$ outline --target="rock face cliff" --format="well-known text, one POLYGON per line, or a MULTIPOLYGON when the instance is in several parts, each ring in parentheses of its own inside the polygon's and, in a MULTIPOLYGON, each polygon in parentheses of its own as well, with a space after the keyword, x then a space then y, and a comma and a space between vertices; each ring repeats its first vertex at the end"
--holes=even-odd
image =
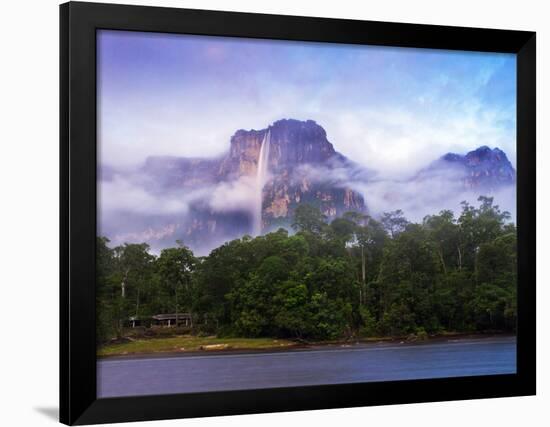
POLYGON ((475 150, 468 152, 464 157, 456 154, 448 154, 443 157, 443 161, 460 165, 465 172, 463 180, 463 184, 469 188, 477 188, 481 187, 489 189, 495 189, 501 186, 513 184, 516 182, 516 172, 506 155, 503 151, 498 148, 491 149, 485 145, 475 150))
POLYGON ((249 192, 258 191, 252 184, 257 174, 261 148, 267 132, 270 132, 270 148, 267 163, 268 176, 262 191, 262 206, 261 219, 263 232, 278 228, 291 226, 294 210, 299 203, 307 203, 317 206, 330 220, 347 211, 366 212, 366 207, 362 196, 350 188, 348 183, 337 172, 343 170, 350 171, 361 169, 337 152, 327 138, 325 130, 313 120, 302 121, 283 118, 265 129, 257 130, 239 130, 231 137, 229 150, 225 155, 214 159, 194 159, 171 157, 149 157, 142 170, 151 186, 149 190, 159 192, 194 191, 200 188, 210 188, 221 196, 220 191, 227 187, 227 210, 218 203, 215 207, 205 198, 199 198, 191 204, 187 222, 178 227, 179 238, 193 247, 206 239, 222 241, 252 232, 253 207, 245 202, 232 209, 231 190, 237 187, 249 192))
POLYGON ((347 211, 365 211, 365 204, 361 195, 355 192, 342 180, 337 178, 334 172, 343 167, 352 167, 352 163, 335 151, 334 147, 328 140, 325 130, 312 120, 302 121, 287 119, 276 122, 267 129, 246 131, 239 129, 232 138, 229 155, 221 162, 220 175, 229 180, 243 175, 256 176, 260 149, 266 133, 270 131, 270 150, 268 160, 268 179, 263 189, 263 202, 262 217, 265 228, 289 225, 295 208, 299 203, 307 203, 315 205, 329 218, 333 218, 347 211))
POLYGON ((435 173, 444 172, 448 174, 455 174, 456 178, 465 189, 472 189, 482 191, 491 191, 496 190, 502 187, 515 184, 516 180, 516 172, 506 155, 503 151, 498 148, 492 149, 486 146, 482 146, 464 155, 453 153, 447 153, 420 173, 420 176, 424 175, 428 176, 435 173))

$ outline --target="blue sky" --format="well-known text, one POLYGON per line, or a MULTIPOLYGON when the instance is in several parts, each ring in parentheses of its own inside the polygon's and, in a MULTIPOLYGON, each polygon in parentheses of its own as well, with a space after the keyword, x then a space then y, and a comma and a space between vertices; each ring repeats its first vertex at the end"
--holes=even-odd
POLYGON ((260 129, 281 118, 313 119, 326 129, 329 139, 338 151, 384 175, 396 177, 410 174, 448 151, 464 153, 483 145, 501 147, 515 165, 516 66, 515 55, 402 48, 228 38, 113 31, 100 31, 98 37, 99 163, 117 168, 130 168, 140 164, 148 155, 171 155, 200 157, 220 154, 228 149, 230 137, 238 129, 260 129))

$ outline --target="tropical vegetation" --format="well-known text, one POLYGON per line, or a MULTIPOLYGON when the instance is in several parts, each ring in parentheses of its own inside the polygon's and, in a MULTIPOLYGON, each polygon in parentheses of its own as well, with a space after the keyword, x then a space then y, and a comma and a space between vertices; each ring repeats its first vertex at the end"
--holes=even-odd
POLYGON ((385 213, 377 219, 351 211, 330 222, 314 205, 302 204, 296 208, 291 233, 282 228, 259 237, 246 236, 223 244, 204 257, 195 256, 183 241, 154 255, 147 244, 126 244, 111 248, 108 238, 97 238, 97 335, 99 344, 123 335, 130 318, 146 318, 158 313, 190 313, 192 321, 188 331, 195 336, 287 338, 305 340, 330 340, 354 337, 424 335, 446 332, 514 331, 516 323, 517 243, 515 225, 511 223, 509 213, 501 211, 491 197, 480 197, 478 207, 464 202, 458 217, 450 209, 425 217, 421 223, 408 222, 401 210, 385 213))

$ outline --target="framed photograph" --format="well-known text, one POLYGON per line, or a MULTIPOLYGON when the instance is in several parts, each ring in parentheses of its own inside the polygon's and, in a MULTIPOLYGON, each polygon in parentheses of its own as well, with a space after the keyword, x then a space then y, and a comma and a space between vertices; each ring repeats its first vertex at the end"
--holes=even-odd
POLYGON ((535 33, 531 32, 72 2, 60 6, 61 282, 60 414, 63 424, 84 424, 527 395, 535 394, 535 33))

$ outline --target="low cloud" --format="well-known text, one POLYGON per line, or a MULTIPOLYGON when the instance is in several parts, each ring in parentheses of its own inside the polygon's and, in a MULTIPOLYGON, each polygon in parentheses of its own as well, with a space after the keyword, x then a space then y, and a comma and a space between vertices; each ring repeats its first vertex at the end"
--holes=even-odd
POLYGON ((142 231, 132 232, 121 234, 117 234, 113 237, 113 241, 118 242, 143 242, 163 240, 175 236, 180 226, 179 222, 175 224, 169 224, 155 228, 150 227, 142 231))
POLYGON ((119 175, 115 175, 112 180, 99 182, 99 207, 100 211, 106 214, 114 212, 131 212, 137 214, 151 215, 184 214, 189 210, 189 202, 193 200, 193 195, 171 194, 167 193, 159 194, 155 194, 146 190, 139 181, 132 180, 132 177, 119 175))
POLYGON ((257 191, 255 177, 247 176, 243 176, 238 179, 227 182, 222 182, 212 188, 212 190, 208 197, 208 203, 214 212, 224 213, 223 212, 247 211, 253 209, 257 191))
POLYGON ((515 223, 516 207, 516 193, 515 186, 511 185, 497 190, 465 189, 461 183, 460 178, 455 173, 442 172, 437 175, 433 174, 429 179, 422 179, 406 181, 392 180, 387 179, 363 183, 350 183, 350 186, 360 193, 364 197, 369 213, 375 217, 379 217, 385 212, 401 209, 409 221, 416 222, 421 222, 426 215, 438 214, 441 210, 452 210, 457 218, 462 210, 461 202, 465 201, 474 206, 479 205, 478 199, 481 195, 494 197, 494 204, 511 213, 511 220, 515 223))
MULTIPOLYGON (((102 168, 98 185, 98 230, 99 234, 110 238, 113 245, 128 243, 148 242, 154 251, 159 252, 165 242, 172 244, 197 220, 197 212, 232 215, 240 212, 247 216, 253 213, 257 196, 256 182, 255 177, 244 176, 232 181, 225 181, 193 188, 185 187, 165 189, 156 182, 154 178, 140 172, 140 168, 116 171, 112 168, 102 168)), ((220 245, 224 240, 219 236, 212 236, 220 245)))
MULTIPOLYGON (((112 239, 112 244, 148 242, 157 254, 164 247, 175 244, 176 239, 181 238, 185 241, 186 232, 200 220, 210 222, 217 218, 210 226, 218 227, 215 233, 193 243, 193 247, 199 254, 207 254, 211 248, 235 237, 243 232, 233 228, 235 217, 252 219, 258 207, 258 189, 255 176, 243 176, 234 180, 205 185, 191 189, 187 186, 165 189, 154 182, 155 178, 139 173, 139 169, 118 171, 106 168, 109 173, 99 175, 104 178, 98 184, 98 203, 99 233, 112 239)), ((292 179, 294 185, 324 184, 336 188, 350 188, 363 196, 368 213, 377 219, 385 212, 401 209, 409 221, 421 222, 426 215, 436 214, 443 210, 452 210, 457 218, 462 209, 461 202, 465 201, 477 207, 479 195, 491 196, 500 208, 511 213, 511 221, 516 221, 516 185, 510 185, 495 191, 485 191, 481 189, 466 189, 461 181, 465 170, 448 165, 444 168, 424 169, 405 178, 381 176, 354 163, 337 158, 327 165, 301 165, 295 169, 292 179)))
POLYGON ((494 190, 480 188, 470 189, 465 188, 462 182, 464 172, 463 168, 447 165, 445 169, 423 169, 412 173, 405 177, 395 177, 381 176, 357 166, 346 167, 336 164, 334 168, 307 164, 299 167, 294 174, 294 181, 301 182, 304 178, 313 183, 326 183, 336 187, 352 189, 363 196, 369 214, 376 218, 380 217, 383 213, 399 209, 403 211, 410 222, 421 222, 426 215, 438 214, 441 210, 452 210, 457 217, 462 210, 461 202, 465 201, 477 207, 479 195, 494 197, 494 204, 511 214, 511 220, 515 223, 516 213, 516 188, 514 184, 494 190))

